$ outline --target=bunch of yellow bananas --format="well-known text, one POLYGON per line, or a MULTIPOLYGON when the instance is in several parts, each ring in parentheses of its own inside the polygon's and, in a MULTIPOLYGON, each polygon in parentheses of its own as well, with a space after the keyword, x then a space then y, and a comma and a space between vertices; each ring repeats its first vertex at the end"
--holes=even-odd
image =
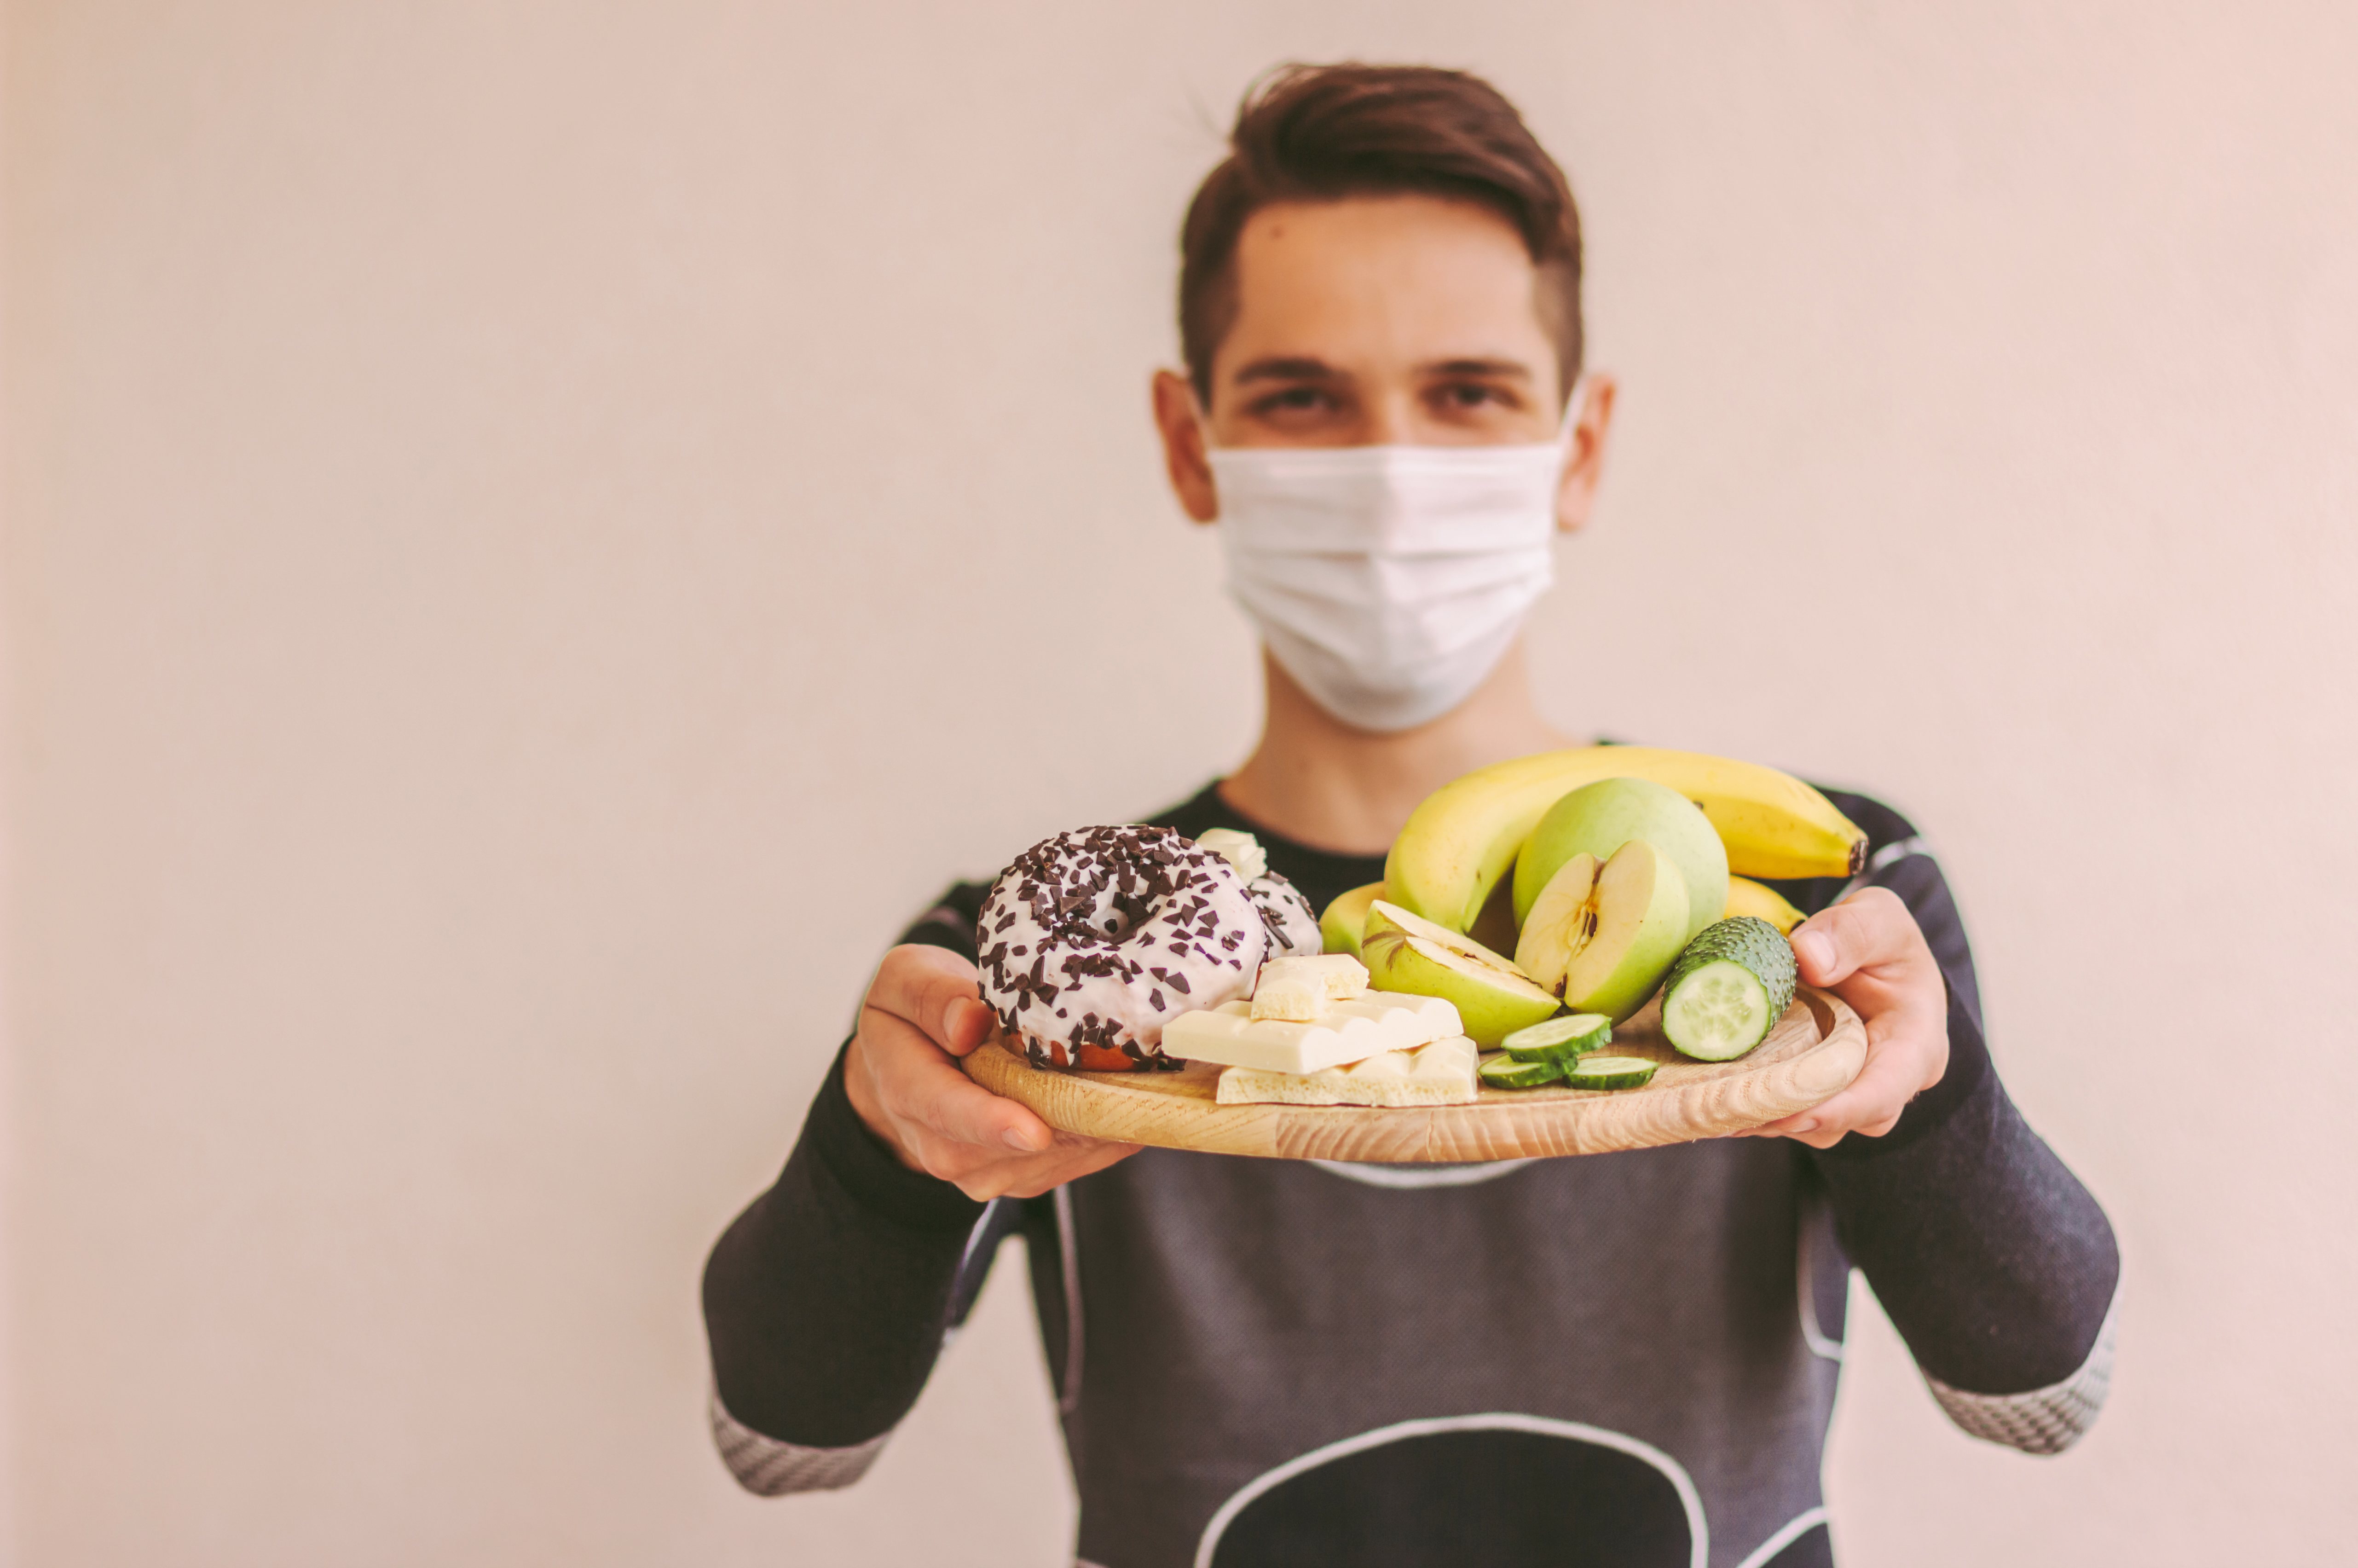
MULTIPOLYGON (((1817 790, 1775 769, 1705 754, 1636 746, 1591 746, 1524 757, 1476 771, 1441 788, 1419 806, 1390 848, 1380 897, 1455 931, 1469 932, 1539 821, 1560 798, 1585 785, 1613 777, 1643 777, 1673 789, 1698 804, 1725 846, 1728 870, 1739 878, 1786 879, 1855 875, 1864 864, 1867 838, 1817 790)), ((1371 888, 1343 895, 1363 908, 1378 892, 1371 888)))

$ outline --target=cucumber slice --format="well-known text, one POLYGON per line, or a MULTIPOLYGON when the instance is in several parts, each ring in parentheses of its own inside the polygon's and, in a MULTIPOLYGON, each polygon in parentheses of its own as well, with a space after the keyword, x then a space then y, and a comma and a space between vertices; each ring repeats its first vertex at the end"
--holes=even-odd
POLYGON ((1790 944, 1772 925, 1757 917, 1740 916, 1716 922, 1691 943, 1672 968, 1662 996, 1662 1032, 1681 1053, 1702 1060, 1723 1061, 1737 1057, 1758 1045, 1791 1001, 1798 978, 1790 944))
POLYGON ((1702 966, 1688 974, 1663 1003, 1662 1026, 1665 1036, 1682 1053, 1704 1060, 1725 1061, 1745 1054, 1764 1037, 1770 1023, 1768 989, 1758 977, 1735 961, 1723 959, 1702 966))
POLYGON ((1565 1074, 1567 1087, 1593 1089, 1623 1089, 1641 1087, 1650 1081, 1658 1065, 1650 1059, 1628 1056, 1589 1055, 1584 1057, 1565 1074))
POLYGON ((1502 1042, 1505 1051, 1519 1062, 1556 1061, 1568 1065, 1572 1060, 1608 1044, 1611 1038, 1611 1019, 1600 1013, 1577 1013, 1551 1019, 1508 1034, 1502 1042))
POLYGON ((1495 1088, 1520 1089, 1536 1087, 1556 1080, 1563 1075, 1562 1065, 1552 1059, 1533 1062, 1519 1061, 1502 1051, 1487 1057, 1476 1071, 1480 1084, 1495 1088))

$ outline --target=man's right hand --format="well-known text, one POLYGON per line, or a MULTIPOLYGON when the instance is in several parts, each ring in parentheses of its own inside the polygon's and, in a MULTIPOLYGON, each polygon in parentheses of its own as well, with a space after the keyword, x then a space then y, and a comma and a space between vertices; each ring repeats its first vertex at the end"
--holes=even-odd
POLYGON ((1140 1147, 1055 1131, 1022 1106, 975 1085, 953 1058, 967 1055, 990 1037, 995 1018, 981 999, 974 964, 940 947, 905 944, 888 952, 863 1002, 857 1032, 845 1058, 846 1087, 856 1113, 908 1168, 954 1183, 972 1199, 1033 1196, 1126 1158, 1140 1147))

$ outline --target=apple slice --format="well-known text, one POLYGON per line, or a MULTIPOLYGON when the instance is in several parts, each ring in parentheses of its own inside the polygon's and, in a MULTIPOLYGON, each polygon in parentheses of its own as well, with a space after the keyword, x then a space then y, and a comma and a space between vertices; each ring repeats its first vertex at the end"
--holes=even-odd
POLYGON ((1503 957, 1461 935, 1379 899, 1369 905, 1360 953, 1375 989, 1439 997, 1456 1006, 1465 1033, 1484 1049, 1495 1048, 1507 1034, 1548 1018, 1559 1010, 1556 999, 1503 957))
POLYGON ((1685 944, 1689 913, 1685 878, 1667 856, 1645 840, 1631 839, 1600 865, 1592 854, 1575 854, 1557 871, 1533 902, 1517 952, 1517 963, 1536 983, 1555 992, 1576 1011, 1605 1013, 1617 1024, 1637 1012, 1662 982, 1685 944))

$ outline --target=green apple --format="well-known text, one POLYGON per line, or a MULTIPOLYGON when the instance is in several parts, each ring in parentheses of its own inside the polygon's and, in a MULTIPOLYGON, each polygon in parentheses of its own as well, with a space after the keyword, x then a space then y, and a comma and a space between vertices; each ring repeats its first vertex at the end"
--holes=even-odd
POLYGON ((1368 908, 1360 955, 1376 989, 1437 997, 1450 1001, 1457 1010, 1465 1033, 1485 1050, 1497 1047, 1506 1035, 1548 1018, 1558 1011, 1557 1000, 1504 957, 1469 939, 1379 898, 1368 908))
POLYGON ((1348 890, 1332 901, 1319 918, 1325 953, 1358 955, 1362 946, 1363 931, 1370 905, 1385 893, 1385 883, 1378 882, 1348 890))
POLYGON ((1689 921, 1685 881, 1669 857, 1649 842, 1630 839, 1601 864, 1589 853, 1575 854, 1560 868, 1533 903, 1517 949, 1517 963, 1537 984, 1557 993, 1575 1011, 1603 1013, 1618 1024, 1639 1011, 1659 988, 1686 944, 1689 921))
POLYGON ((1725 845, 1701 808, 1675 789, 1644 778, 1615 777, 1592 784, 1563 795, 1539 821, 1519 854, 1514 878, 1514 903, 1518 925, 1528 926, 1538 896, 1566 862, 1584 852, 1603 862, 1630 840, 1644 839, 1667 855, 1683 877, 1687 900, 1687 940, 1724 915, 1729 894, 1729 871, 1725 845))

